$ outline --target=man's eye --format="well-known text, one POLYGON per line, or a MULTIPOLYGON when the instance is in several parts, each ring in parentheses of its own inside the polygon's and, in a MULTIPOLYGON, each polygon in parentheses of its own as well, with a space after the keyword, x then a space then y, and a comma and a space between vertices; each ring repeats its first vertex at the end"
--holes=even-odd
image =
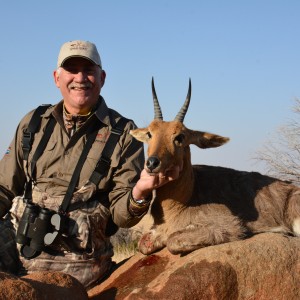
POLYGON ((95 72, 94 69, 87 69, 83 71, 85 72, 85 73, 89 75, 95 74, 93 73, 95 72))
POLYGON ((81 70, 79 70, 75 68, 69 67, 65 67, 67 68, 64 68, 68 73, 73 74, 79 74, 77 73, 81 72, 85 74, 90 75, 94 74, 94 70, 93 68, 89 68, 81 70))
POLYGON ((78 70, 74 69, 73 69, 69 67, 70 68, 64 68, 68 73, 73 74, 77 74, 78 72, 78 70))

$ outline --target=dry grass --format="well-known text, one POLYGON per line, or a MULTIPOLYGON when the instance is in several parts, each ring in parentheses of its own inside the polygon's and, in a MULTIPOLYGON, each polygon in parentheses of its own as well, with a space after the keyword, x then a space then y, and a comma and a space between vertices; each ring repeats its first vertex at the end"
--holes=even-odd
POLYGON ((134 242, 130 244, 119 244, 115 246, 114 247, 114 255, 112 259, 114 261, 117 263, 118 263, 132 256, 138 252, 137 244, 134 242))
POLYGON ((151 216, 148 214, 143 217, 143 218, 138 224, 131 228, 120 228, 116 234, 111 237, 111 241, 113 245, 114 249, 114 253, 113 260, 117 263, 121 261, 130 257, 138 252, 138 246, 137 248, 138 241, 143 233, 148 230, 149 230, 153 222, 151 216))

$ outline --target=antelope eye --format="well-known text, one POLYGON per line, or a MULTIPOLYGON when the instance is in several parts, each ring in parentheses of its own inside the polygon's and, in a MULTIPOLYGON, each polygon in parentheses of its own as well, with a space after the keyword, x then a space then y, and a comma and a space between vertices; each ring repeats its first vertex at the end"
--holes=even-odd
POLYGON ((182 134, 178 134, 180 135, 176 136, 174 142, 175 140, 175 144, 180 145, 183 143, 185 136, 182 134))
POLYGON ((152 136, 150 132, 148 131, 146 134, 146 135, 149 140, 152 136))

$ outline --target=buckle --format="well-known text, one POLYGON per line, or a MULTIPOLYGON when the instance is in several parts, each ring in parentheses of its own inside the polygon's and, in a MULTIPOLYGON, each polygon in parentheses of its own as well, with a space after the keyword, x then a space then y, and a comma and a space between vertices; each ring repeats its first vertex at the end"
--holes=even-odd
POLYGON ((31 132, 23 131, 23 135, 22 140, 23 148, 25 149, 29 149, 30 151, 30 146, 32 143, 34 136, 35 135, 31 132))
POLYGON ((123 130, 118 128, 112 128, 111 131, 111 133, 118 135, 120 135, 121 136, 123 132, 123 130))

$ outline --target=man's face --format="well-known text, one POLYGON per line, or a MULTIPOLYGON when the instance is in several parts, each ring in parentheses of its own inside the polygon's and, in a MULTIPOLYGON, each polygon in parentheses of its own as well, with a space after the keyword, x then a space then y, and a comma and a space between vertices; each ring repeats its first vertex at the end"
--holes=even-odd
POLYGON ((59 88, 63 97, 66 109, 72 114, 87 114, 93 106, 97 103, 101 89, 104 84, 106 74, 96 65, 84 58, 75 57, 73 58, 69 58, 59 70, 54 71, 54 78, 56 86, 59 88))

